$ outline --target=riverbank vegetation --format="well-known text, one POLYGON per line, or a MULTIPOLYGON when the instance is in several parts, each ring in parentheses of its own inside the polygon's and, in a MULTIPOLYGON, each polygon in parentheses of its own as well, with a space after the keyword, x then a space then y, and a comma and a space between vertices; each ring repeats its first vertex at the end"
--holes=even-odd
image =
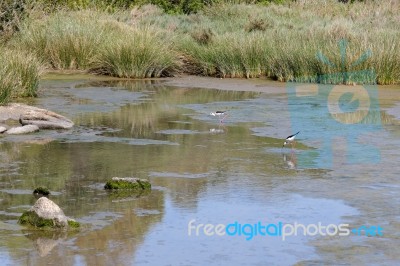
POLYGON ((36 96, 39 83, 39 79, 42 68, 36 57, 23 51, 10 50, 0 47, 0 105, 8 103, 12 98, 25 97, 32 97, 36 96))
POLYGON ((248 4, 243 1, 226 2, 222 1, 181 1, 173 8, 167 5, 170 1, 153 1, 160 5, 131 6, 132 1, 113 1, 114 6, 105 1, 80 1, 80 6, 73 1, 68 1, 61 7, 50 1, 41 0, 29 5, 15 6, 7 19, 1 18, 2 44, 0 48, 0 103, 6 102, 10 97, 35 95, 40 71, 75 70, 126 78, 140 78, 173 76, 181 73, 230 78, 243 77, 247 78, 264 77, 285 81, 357 84, 400 84, 400 31, 398 27, 400 20, 400 1, 393 0, 344 3, 332 0, 321 1, 271 1, 255 4, 248 4))

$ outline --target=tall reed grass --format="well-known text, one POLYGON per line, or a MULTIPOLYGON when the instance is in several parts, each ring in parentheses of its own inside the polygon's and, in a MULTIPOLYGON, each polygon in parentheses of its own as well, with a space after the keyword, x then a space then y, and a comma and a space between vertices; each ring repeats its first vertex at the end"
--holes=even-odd
POLYGON ((102 51, 97 62, 97 66, 92 71, 102 74, 126 78, 143 78, 167 76, 172 76, 176 71, 178 67, 178 63, 177 56, 173 50, 171 44, 166 40, 161 38, 156 31, 145 29, 134 29, 115 36, 112 34, 106 37, 102 46, 102 51))
POLYGON ((171 50, 170 42, 158 35, 157 30, 151 30, 143 28, 138 29, 132 26, 127 22, 121 23, 109 14, 93 11, 59 12, 44 19, 26 22, 14 42, 15 46, 27 50, 37 56, 45 66, 51 69, 62 70, 70 69, 81 70, 90 70, 97 73, 127 78, 141 78, 167 76, 172 75, 178 65, 175 54, 171 50))
POLYGON ((0 48, 0 105, 7 104, 11 99, 19 97, 32 97, 37 95, 38 84, 41 71, 41 67, 37 60, 34 56, 18 51, 0 48))
POLYGON ((88 12, 60 12, 39 20, 27 21, 22 25, 16 41, 16 45, 36 55, 44 64, 53 69, 73 69, 84 70, 89 68, 97 59, 100 45, 104 37, 104 30, 99 24, 99 14, 88 12))

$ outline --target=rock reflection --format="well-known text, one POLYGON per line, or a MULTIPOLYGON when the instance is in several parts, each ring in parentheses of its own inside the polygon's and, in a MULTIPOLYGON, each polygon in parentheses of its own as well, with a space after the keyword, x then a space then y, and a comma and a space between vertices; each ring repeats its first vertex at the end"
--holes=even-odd
POLYGON ((40 257, 44 257, 50 254, 51 251, 58 245, 67 239, 68 235, 67 232, 59 231, 37 231, 33 232, 24 230, 23 229, 23 233, 27 234, 25 236, 33 242, 34 247, 37 251, 40 257))

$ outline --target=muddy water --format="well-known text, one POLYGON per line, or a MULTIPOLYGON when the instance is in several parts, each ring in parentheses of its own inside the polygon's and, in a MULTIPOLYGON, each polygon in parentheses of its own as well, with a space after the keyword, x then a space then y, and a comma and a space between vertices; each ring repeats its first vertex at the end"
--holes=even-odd
POLYGON ((23 265, 52 264, 77 265, 316 265, 329 263, 347 265, 375 264, 395 265, 399 263, 400 223, 399 194, 400 88, 379 88, 379 109, 374 110, 375 116, 362 127, 355 129, 356 135, 339 133, 348 131, 345 122, 340 128, 320 122, 335 118, 327 113, 323 98, 316 101, 297 100, 281 85, 266 82, 256 90, 201 89, 196 83, 173 86, 161 81, 111 81, 79 77, 42 80, 40 97, 29 103, 66 115, 75 121, 76 127, 66 131, 45 131, 29 135, 0 137, 0 257, 2 264, 23 265), (47 186, 52 192, 51 198, 69 215, 84 225, 79 232, 71 234, 28 231, 16 224, 19 215, 36 201, 31 193, 36 186, 47 186), (284 239, 275 230, 281 224, 296 224, 347 225, 349 229, 374 226, 383 228, 383 235, 365 236, 365 231, 344 236, 314 235, 312 230, 306 235, 288 236, 284 239), (143 195, 111 194, 103 190, 104 181, 114 176, 132 176, 149 179, 153 185, 153 191, 143 195), (207 235, 200 224, 230 225, 232 235, 207 235), (250 226, 241 231, 237 226, 272 223, 268 234, 251 234, 250 226), (284 137, 301 130, 295 149, 282 146, 284 137), (229 111, 229 115, 222 124, 208 113, 221 109, 229 111))

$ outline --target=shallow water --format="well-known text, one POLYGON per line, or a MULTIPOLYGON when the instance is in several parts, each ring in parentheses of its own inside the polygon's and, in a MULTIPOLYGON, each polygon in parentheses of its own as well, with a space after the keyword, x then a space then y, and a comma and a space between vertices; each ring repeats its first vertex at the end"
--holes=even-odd
MULTIPOLYGON (((48 79, 41 82, 41 96, 29 103, 63 114, 72 119, 76 125, 73 129, 64 131, 44 131, 29 135, 0 137, 0 258, 2 264, 23 265, 27 264, 100 265, 309 265, 330 264, 352 265, 371 264, 397 265, 400 261, 400 214, 398 193, 400 188, 398 163, 400 138, 399 120, 400 88, 379 88, 379 108, 373 110, 374 116, 360 124, 336 124, 335 116, 326 111, 326 99, 322 94, 313 99, 297 99, 291 85, 279 92, 267 93, 274 83, 265 83, 266 93, 260 92, 172 87, 161 81, 115 81, 93 80, 84 77, 77 79, 48 79), (282 224, 349 224, 349 229, 365 226, 382 226, 384 236, 368 236, 351 233, 347 236, 298 235, 294 236, 249 235, 249 227, 241 235, 207 236, 201 228, 188 226, 193 226, 201 224, 282 224), (84 224, 80 232, 71 234, 28 231, 16 223, 19 215, 36 201, 30 191, 39 186, 47 186, 52 192, 51 197, 69 216, 84 224), (104 181, 114 176, 131 176, 149 179, 153 186, 152 192, 140 195, 112 194, 103 191, 104 181), (301 130, 295 149, 281 147, 284 137, 301 130), (222 124, 208 113, 218 110, 228 110, 229 115, 222 124)), ((343 119, 355 119, 354 114, 343 119)))

